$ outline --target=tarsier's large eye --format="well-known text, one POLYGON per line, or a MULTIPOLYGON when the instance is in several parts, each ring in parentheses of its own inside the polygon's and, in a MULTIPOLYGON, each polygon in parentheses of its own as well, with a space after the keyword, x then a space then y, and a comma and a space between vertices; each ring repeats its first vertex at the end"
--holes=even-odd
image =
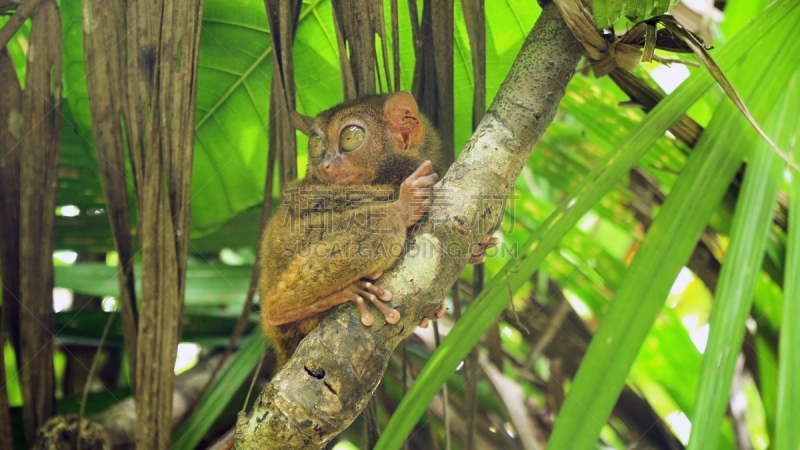
POLYGON ((314 158, 318 158, 322 156, 325 150, 324 140, 317 134, 311 134, 308 141, 308 152, 310 157, 314 158))
POLYGON ((344 151, 349 152, 358 148, 362 143, 366 134, 362 127, 356 125, 352 125, 343 129, 343 130, 340 136, 340 146, 344 151))

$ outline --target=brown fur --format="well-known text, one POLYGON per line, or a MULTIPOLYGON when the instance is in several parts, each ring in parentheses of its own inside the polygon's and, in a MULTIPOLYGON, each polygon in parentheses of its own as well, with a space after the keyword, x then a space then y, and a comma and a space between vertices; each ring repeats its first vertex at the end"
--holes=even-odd
POLYGON ((426 160, 431 160, 436 169, 442 160, 439 139, 430 123, 418 113, 417 106, 410 94, 402 92, 391 95, 374 95, 339 105, 320 114, 309 124, 309 129, 325 141, 325 153, 316 158, 310 156, 306 180, 294 182, 284 190, 283 205, 275 212, 264 233, 260 247, 261 263, 260 290, 263 329, 275 348, 281 365, 286 362, 302 339, 318 325, 320 313, 349 299, 335 296, 366 275, 391 268, 405 245, 409 211, 409 204, 398 205, 402 183, 426 160), (357 150, 346 152, 339 148, 339 138, 343 128, 356 124, 365 130, 364 141, 357 150), (359 254, 358 248, 376 250, 374 254, 359 254), (287 317, 297 320, 291 323, 273 324, 286 321, 287 317))

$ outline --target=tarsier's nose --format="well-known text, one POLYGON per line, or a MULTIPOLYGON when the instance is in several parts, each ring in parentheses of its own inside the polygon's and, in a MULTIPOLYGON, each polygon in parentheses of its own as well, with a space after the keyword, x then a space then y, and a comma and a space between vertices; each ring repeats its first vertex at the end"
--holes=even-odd
POLYGON ((320 163, 319 168, 320 173, 327 179, 327 178, 331 177, 333 171, 334 173, 335 169, 335 166, 331 161, 327 160, 320 163))
POLYGON ((332 165, 330 161, 325 161, 320 164, 319 169, 320 173, 324 176, 327 177, 329 176, 332 169, 332 165))

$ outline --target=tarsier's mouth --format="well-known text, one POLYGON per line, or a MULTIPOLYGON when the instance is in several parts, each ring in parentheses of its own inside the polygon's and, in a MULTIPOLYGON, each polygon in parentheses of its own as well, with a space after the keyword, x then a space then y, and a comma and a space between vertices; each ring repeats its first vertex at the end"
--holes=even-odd
POLYGON ((372 177, 367 176, 366 174, 354 173, 342 173, 334 175, 335 174, 321 174, 324 181, 330 184, 333 184, 341 186, 346 186, 362 184, 370 184, 372 177))
POLYGON ((351 174, 344 174, 346 175, 335 176, 329 175, 323 177, 330 183, 340 185, 344 185, 355 184, 358 180, 356 176, 351 174))

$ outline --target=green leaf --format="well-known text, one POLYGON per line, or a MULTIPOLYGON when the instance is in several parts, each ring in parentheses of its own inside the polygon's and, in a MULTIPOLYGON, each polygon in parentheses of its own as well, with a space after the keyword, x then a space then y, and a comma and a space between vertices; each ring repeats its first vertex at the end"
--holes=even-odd
MULTIPOLYGON (((781 334, 779 346, 779 362, 777 420, 775 430, 775 449, 782 450, 800 448, 800 390, 797 386, 798 374, 800 370, 800 277, 796 276, 800 273, 800 174, 793 172, 792 177, 789 212, 789 223, 787 251, 784 284, 783 311, 781 322, 781 334)), ((790 106, 786 108, 786 120, 789 128, 793 122, 795 131, 794 142, 794 162, 800 162, 800 150, 797 143, 800 138, 800 115, 797 101, 800 96, 800 79, 796 73, 788 92, 795 92, 794 97, 790 97, 790 106)))
MULTIPOLYGON (((750 146, 749 134, 744 131, 741 121, 730 103, 725 102, 712 121, 651 228, 614 301, 606 317, 591 344, 563 407, 550 442, 556 449, 570 444, 584 449, 595 442, 625 382, 625 378, 680 269, 688 259, 699 236, 750 146)), ((745 92, 759 92, 751 100, 760 116, 764 116, 784 88, 790 71, 779 71, 766 83, 762 83, 752 68, 773 72, 766 61, 772 61, 780 48, 768 44, 751 52, 747 72, 738 77, 760 81, 740 84, 745 92)), ((792 21, 787 18, 782 27, 773 26, 775 42, 783 42, 781 37, 791 33, 792 21)), ((694 429, 706 429, 708 436, 719 437, 719 427, 698 426, 694 429)), ((798 10, 790 8, 789 17, 796 18, 798 10)), ((709 419, 703 415, 694 415, 704 423, 709 419)), ((705 377, 708 382, 719 383, 720 379, 705 377)), ((705 355, 717 355, 708 348, 705 355)), ((771 213, 773 202, 766 205, 771 213)), ((775 8, 769 13, 778 14, 775 8)))
MULTIPOLYGON (((715 303, 711 313, 709 338, 700 371, 697 399, 692 415, 693 423, 704 425, 693 427, 688 449, 716 448, 719 430, 728 401, 735 366, 746 330, 745 323, 751 309, 757 278, 761 273, 751 269, 762 265, 765 245, 780 185, 783 166, 782 161, 762 143, 754 142, 752 136, 739 136, 737 147, 752 149, 750 155, 742 189, 733 219, 730 244, 720 276, 715 303)), ((762 88, 770 90, 772 95, 780 98, 784 93, 782 107, 772 109, 771 125, 773 133, 781 129, 786 106, 785 78, 781 77, 762 88)), ((775 104, 765 93, 759 96, 763 110, 775 104)), ((733 121, 732 126, 741 126, 741 120, 733 121)))
POLYGON ((192 185, 192 234, 208 233, 239 212, 261 202, 265 177, 267 137, 267 120, 271 79, 272 56, 264 3, 257 0, 238 1, 235 8, 228 2, 210 0, 204 6, 198 74, 197 117, 192 185))
MULTIPOLYGON (((28 46, 28 37, 32 22, 30 18, 23 23, 23 24, 14 36, 9 42, 6 47, 10 54, 16 68, 20 83, 20 85, 24 90, 25 84, 25 78, 27 61, 26 57, 26 53, 28 46)), ((9 21, 10 16, 0 16, 0 29, 9 21)))
POLYGON ((762 11, 773 1, 770 0, 728 0, 725 6, 725 16, 724 21, 720 24, 720 28, 723 33, 728 36, 732 36, 737 32, 762 11))
MULTIPOLYGON (((238 321, 238 315, 224 314, 217 311, 189 312, 184 314, 181 341, 195 343, 208 346, 224 346, 229 343, 231 331, 238 321)), ((60 343, 95 346, 99 345, 102 332, 110 313, 97 310, 81 310, 56 313, 56 337, 60 343)), ((118 313, 113 319, 109 333, 104 346, 120 346, 124 345, 121 321, 118 313)), ((249 324, 248 329, 255 328, 255 321, 249 324)))
MULTIPOLYGON (((187 307, 200 306, 228 306, 234 309, 241 306, 246 295, 252 271, 252 266, 228 266, 217 264, 191 264, 187 270, 186 301, 187 307)), ((116 268, 100 263, 80 263, 69 266, 55 267, 55 285, 71 289, 76 292, 102 297, 114 297, 118 295, 118 288, 116 268)), ((134 269, 135 273, 141 273, 141 266, 137 263, 134 269)), ((137 276, 137 292, 141 281, 137 276)))
MULTIPOLYGON (((65 1, 60 3, 62 19, 63 55, 63 74, 64 82, 62 92, 63 97, 70 102, 71 115, 63 117, 63 128, 73 128, 75 133, 91 137, 91 119, 89 107, 88 90, 86 83, 86 70, 84 63, 82 1, 65 1)), ((80 143, 90 152, 94 155, 94 148, 91 140, 80 143)))
MULTIPOLYGON (((711 74, 729 98, 735 104, 742 114, 754 128, 771 147, 777 153, 789 164, 794 164, 789 158, 771 139, 761 128, 751 114, 738 93, 708 52, 708 48, 701 42, 697 36, 687 30, 672 16, 662 16, 655 19, 657 20, 692 49, 697 57, 703 65, 711 74)), ((799 171, 800 167, 792 167, 799 171)))
POLYGON ((592 0, 592 6, 598 29, 603 29, 615 24, 623 15, 631 22, 636 23, 667 12, 671 8, 677 4, 680 0, 592 0))

